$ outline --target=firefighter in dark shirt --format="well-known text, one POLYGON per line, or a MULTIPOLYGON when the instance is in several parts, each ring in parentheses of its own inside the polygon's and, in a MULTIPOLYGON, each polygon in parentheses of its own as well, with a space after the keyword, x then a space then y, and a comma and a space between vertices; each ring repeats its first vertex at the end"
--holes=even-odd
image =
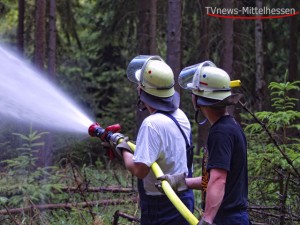
POLYGON ((187 186, 192 189, 201 189, 205 188, 206 192, 204 215, 198 225, 205 224, 230 225, 249 225, 249 218, 247 210, 248 194, 247 148, 247 142, 243 131, 240 126, 232 116, 228 114, 227 106, 237 104, 241 96, 240 94, 233 94, 231 90, 231 83, 229 75, 223 70, 216 67, 211 61, 206 61, 183 69, 179 75, 178 82, 181 87, 192 91, 192 102, 196 111, 196 115, 201 112, 211 126, 209 132, 207 143, 208 156, 206 169, 209 175, 209 179, 205 179, 204 177, 184 178, 180 175, 167 176, 163 177, 170 182, 172 187, 176 187, 180 183, 185 181, 187 186), (208 180, 208 185, 204 185, 204 180, 208 180))

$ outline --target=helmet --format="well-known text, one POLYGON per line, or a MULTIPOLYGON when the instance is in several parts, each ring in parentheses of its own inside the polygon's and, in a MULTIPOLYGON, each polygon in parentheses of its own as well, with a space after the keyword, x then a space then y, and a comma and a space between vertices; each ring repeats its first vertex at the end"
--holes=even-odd
POLYGON ((161 57, 157 56, 141 55, 134 58, 129 64, 127 68, 127 76, 129 80, 140 85, 142 90, 151 95, 158 97, 168 97, 172 96, 175 92, 174 85, 175 84, 173 71, 164 61, 161 57))
POLYGON ((241 96, 236 94, 232 94, 231 89, 231 83, 229 75, 223 70, 219 68, 217 68, 215 64, 210 61, 206 61, 201 63, 187 67, 182 70, 179 75, 178 82, 181 87, 185 89, 191 90, 193 94, 197 96, 197 105, 208 106, 221 106, 233 104, 236 104, 241 96))

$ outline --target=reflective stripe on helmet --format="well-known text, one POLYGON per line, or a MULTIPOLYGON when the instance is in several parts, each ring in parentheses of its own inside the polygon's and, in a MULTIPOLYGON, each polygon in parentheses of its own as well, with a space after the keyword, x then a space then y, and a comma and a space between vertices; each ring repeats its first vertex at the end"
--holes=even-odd
POLYGON ((228 74, 224 70, 217 68, 215 64, 209 61, 205 61, 205 62, 184 68, 179 75, 178 82, 182 88, 191 90, 193 94, 204 97, 212 99, 221 100, 231 95, 230 78, 228 74))

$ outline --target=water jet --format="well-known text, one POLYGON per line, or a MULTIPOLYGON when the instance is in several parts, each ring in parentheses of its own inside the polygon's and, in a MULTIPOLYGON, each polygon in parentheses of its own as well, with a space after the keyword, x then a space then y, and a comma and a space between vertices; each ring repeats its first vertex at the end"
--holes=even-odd
POLYGON ((44 75, 23 59, 17 54, 4 46, 0 45, 0 114, 3 119, 12 119, 15 121, 25 121, 51 129, 68 132, 84 133, 88 135, 87 131, 92 121, 73 99, 72 99, 44 75))

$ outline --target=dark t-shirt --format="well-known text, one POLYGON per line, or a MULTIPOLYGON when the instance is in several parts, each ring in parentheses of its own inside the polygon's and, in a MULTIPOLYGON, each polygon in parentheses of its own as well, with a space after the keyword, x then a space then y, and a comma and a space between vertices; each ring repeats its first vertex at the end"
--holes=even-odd
POLYGON ((211 128, 208 137, 208 141, 207 145, 209 154, 207 169, 208 170, 215 168, 227 170, 227 175, 224 198, 217 214, 217 216, 220 214, 247 208, 248 188, 247 161, 247 142, 243 131, 238 123, 230 116, 222 116, 211 128))

